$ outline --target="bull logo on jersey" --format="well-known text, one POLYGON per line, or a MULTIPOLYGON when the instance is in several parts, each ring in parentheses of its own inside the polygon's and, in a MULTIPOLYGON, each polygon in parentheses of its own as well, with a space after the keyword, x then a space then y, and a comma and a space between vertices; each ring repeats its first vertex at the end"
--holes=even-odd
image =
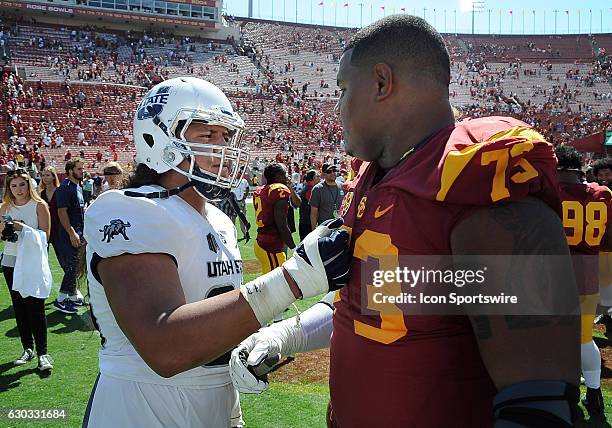
POLYGON ((352 202, 354 194, 354 192, 350 191, 345 196, 342 202, 340 209, 338 213, 338 216, 343 217, 348 211, 352 202))
POLYGON ((214 236, 212 233, 208 233, 207 238, 208 245, 211 252, 215 253, 219 253, 220 248, 214 236))
POLYGON ((150 119, 159 115, 163 111, 164 105, 166 105, 168 101, 170 86, 163 86, 158 89, 155 94, 149 95, 142 101, 138 107, 137 119, 139 120, 150 119))
POLYGON ((126 228, 131 226, 130 222, 125 223, 120 219, 112 219, 108 225, 105 225, 103 229, 99 229, 99 232, 103 232, 102 242, 106 241, 108 244, 116 236, 121 235, 125 240, 129 240, 126 234, 126 228))

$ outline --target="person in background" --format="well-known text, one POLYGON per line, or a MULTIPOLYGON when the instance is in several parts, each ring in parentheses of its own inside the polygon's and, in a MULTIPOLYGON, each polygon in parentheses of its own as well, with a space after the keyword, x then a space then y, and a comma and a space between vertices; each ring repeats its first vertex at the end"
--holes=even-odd
POLYGON ((23 297, 20 292, 13 290, 13 282, 18 252, 18 241, 25 226, 43 231, 49 238, 50 226, 50 216, 48 207, 32 186, 32 181, 28 173, 22 169, 17 169, 8 173, 5 180, 3 202, 0 208, 0 214, 3 218, 0 222, 0 233, 5 244, 2 260, 2 271, 9 289, 18 329, 23 349, 22 355, 14 361, 14 365, 24 365, 35 358, 33 349, 35 344, 38 358, 38 368, 41 372, 53 369, 52 360, 47 351, 47 324, 45 312, 45 299, 29 296, 23 297), (15 235, 9 236, 7 223, 11 220, 17 239, 13 242, 15 235))
POLYGON ((84 201, 81 183, 83 176, 83 161, 77 157, 67 162, 65 166, 67 177, 56 191, 57 199, 58 215, 61 227, 58 227, 58 238, 53 244, 58 260, 64 272, 64 276, 61 284, 60 291, 54 305, 56 309, 64 313, 73 314, 77 313, 77 306, 83 305, 83 297, 77 287, 78 251, 82 243, 84 220, 84 201))
POLYGON ((300 240, 302 240, 312 231, 310 213, 310 200, 313 187, 320 182, 320 174, 315 170, 309 170, 305 175, 303 188, 299 194, 301 200, 301 204, 299 210, 299 232, 300 240))
MULTIPOLYGON (((610 314, 612 311, 612 252, 605 251, 601 251, 599 257, 599 273, 600 307, 597 312, 599 315, 595 318, 595 323, 605 325, 606 336, 612 333, 612 317, 610 314)), ((592 173, 595 180, 598 184, 609 188, 612 181, 612 158, 606 157, 593 162, 592 167, 592 173)))
POLYGON ((612 158, 607 157, 595 161, 592 165, 592 170, 596 181, 601 185, 610 187, 610 183, 612 182, 612 158))
POLYGON ((291 191, 287 185, 287 175, 285 167, 278 163, 272 163, 265 168, 264 175, 267 184, 256 189, 253 194, 253 201, 258 229, 256 241, 254 245, 255 255, 261 263, 263 274, 269 272, 286 262, 285 246, 293 250, 295 246, 287 220, 287 215, 289 208, 289 200, 291 196, 291 191))
POLYGON ((567 242, 570 249, 580 297, 581 313, 581 368, 587 389, 583 403, 592 419, 605 420, 604 401, 601 389, 601 353, 593 338, 593 323, 599 298, 598 269, 598 255, 600 250, 610 250, 610 224, 612 224, 611 207, 612 194, 607 187, 584 181, 582 156, 574 147, 567 145, 559 145, 554 149, 558 161, 557 174, 563 210, 563 223, 567 238, 567 242), (589 211, 595 221, 589 220, 589 211), (597 233, 588 233, 592 227, 597 233))
POLYGON ((89 203, 92 199, 93 195, 93 180, 88 172, 84 172, 83 187, 83 195, 85 206, 89 205, 89 203))
POLYGON ((60 184, 56 169, 52 167, 45 167, 41 174, 41 181, 39 185, 38 191, 42 199, 47 203, 50 214, 50 231, 48 243, 56 242, 58 238, 59 227, 61 227, 57 207, 56 191, 60 184))
MULTIPOLYGON (((249 192, 249 184, 246 173, 245 173, 242 178, 239 182, 236 188, 231 191, 234 195, 239 208, 246 216, 246 200, 248 196, 249 192)), ((246 226, 242 221, 239 221, 243 236, 246 236, 247 233, 246 226)), ((235 225, 237 213, 229 217, 235 225)))
POLYGON ((93 184, 93 197, 96 198, 101 194, 103 190, 103 186, 104 178, 103 176, 96 173, 95 172, 92 178, 94 183, 93 184))
POLYGON ((313 187, 310 200, 310 210, 311 230, 314 230, 318 225, 327 220, 337 217, 337 212, 342 202, 343 194, 341 187, 336 182, 336 178, 337 170, 335 165, 329 164, 323 164, 321 170, 323 181, 313 187))
POLYGON ((123 181, 123 170, 118 163, 113 161, 108 163, 103 170, 104 180, 102 187, 102 191, 106 191, 110 189, 118 189, 122 187, 123 181))

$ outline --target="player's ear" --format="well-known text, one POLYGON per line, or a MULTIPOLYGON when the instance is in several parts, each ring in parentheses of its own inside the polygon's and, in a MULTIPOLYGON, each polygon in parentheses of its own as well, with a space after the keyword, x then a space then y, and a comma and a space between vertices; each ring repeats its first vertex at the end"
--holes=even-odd
POLYGON ((393 88, 393 73, 391 68, 388 64, 384 63, 377 63, 374 67, 374 76, 377 87, 376 101, 382 101, 386 99, 392 92, 393 88))

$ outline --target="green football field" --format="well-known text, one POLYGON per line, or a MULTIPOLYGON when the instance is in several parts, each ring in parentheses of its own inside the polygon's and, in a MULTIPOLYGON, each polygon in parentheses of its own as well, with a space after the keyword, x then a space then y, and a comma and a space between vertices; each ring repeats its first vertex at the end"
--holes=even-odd
MULTIPOLYGON (((0 427, 79 427, 98 371, 97 356, 100 343, 98 332, 94 330, 87 311, 81 308, 79 315, 66 315, 53 310, 52 305, 62 277, 62 273, 53 252, 50 257, 54 281, 54 291, 47 301, 48 337, 49 352, 54 359, 54 370, 50 376, 40 376, 34 362, 15 368, 12 363, 22 352, 7 287, 2 277, 0 292, 0 427), (22 421, 9 420, 6 416, 7 409, 64 409, 68 416, 66 420, 22 421)), ((324 427, 329 390, 324 380, 315 383, 309 382, 307 376, 288 380, 286 375, 283 382, 276 381, 273 374, 269 391, 257 396, 241 395, 242 410, 247 426, 258 428, 324 427)), ((240 249, 244 260, 255 260, 251 241, 240 249)), ((612 390, 605 389, 607 419, 612 420, 612 390)), ((252 205, 247 205, 249 218, 252 225, 251 236, 255 237, 255 231, 252 205)), ((316 299, 298 302, 301 311, 311 305, 316 299)), ((607 423, 586 422, 584 426, 609 427, 607 423)), ((256 274, 250 273, 245 275, 245 281, 252 279, 256 274)), ((605 337, 601 336, 597 342, 604 346, 605 337)), ((612 373, 604 369, 604 376, 610 377, 612 373)), ((299 364, 300 355, 293 364, 299 364)))

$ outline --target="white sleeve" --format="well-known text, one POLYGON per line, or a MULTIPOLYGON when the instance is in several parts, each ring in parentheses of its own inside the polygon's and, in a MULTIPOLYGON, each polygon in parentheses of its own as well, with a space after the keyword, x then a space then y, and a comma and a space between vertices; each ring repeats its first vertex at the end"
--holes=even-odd
POLYGON ((326 302, 321 301, 317 303, 300 315, 299 321, 303 333, 304 341, 302 347, 302 352, 308 352, 329 347, 331 335, 333 328, 333 308, 326 302))
POLYGON ((88 246, 102 258, 106 258, 123 254, 162 253, 168 254, 178 261, 182 245, 182 228, 178 221, 158 200, 125 196, 122 191, 112 190, 102 194, 86 211, 85 218, 84 235, 88 246))

